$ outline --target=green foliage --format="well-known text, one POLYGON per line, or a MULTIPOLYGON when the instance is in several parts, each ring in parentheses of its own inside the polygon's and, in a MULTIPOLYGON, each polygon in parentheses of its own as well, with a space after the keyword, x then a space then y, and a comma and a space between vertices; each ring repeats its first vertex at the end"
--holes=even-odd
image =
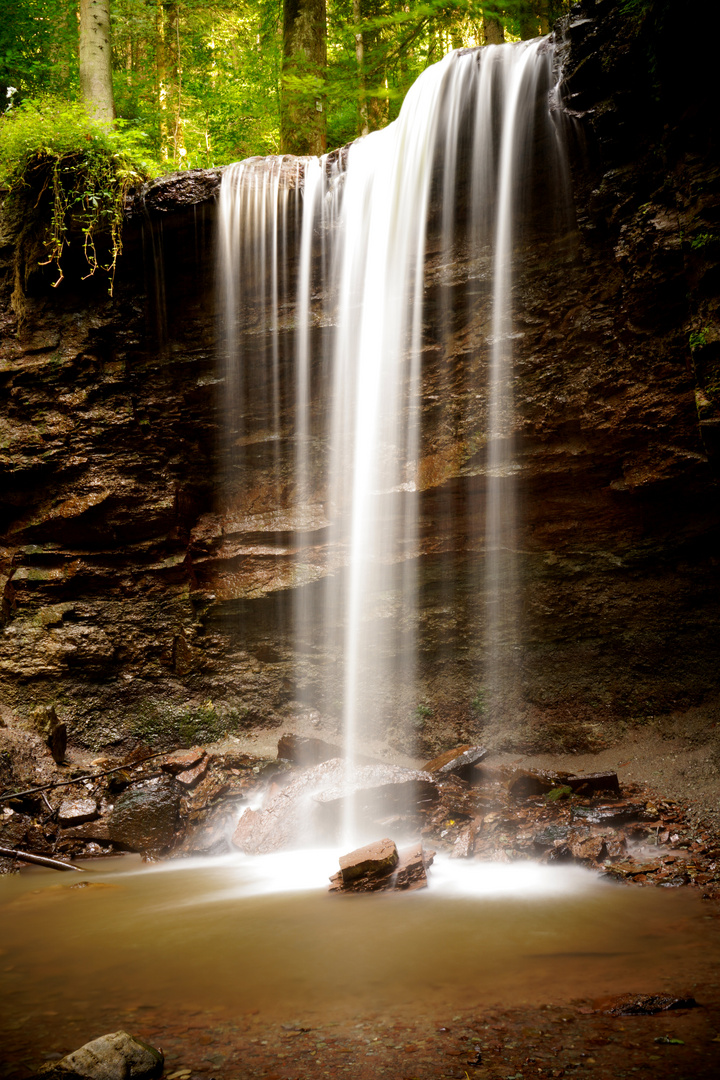
POLYGON ((573 793, 572 788, 564 785, 562 786, 556 787, 546 794, 545 798, 547 802, 552 802, 571 797, 573 793))
POLYGON ((426 721, 433 716, 433 708, 426 703, 422 702, 417 705, 414 711, 414 725, 416 729, 421 730, 425 725, 426 721))
POLYGON ((485 688, 480 687, 471 702, 471 707, 475 714, 479 717, 485 716, 487 712, 487 705, 485 688))
POLYGON ((709 331, 709 327, 704 327, 702 329, 691 331, 689 335, 689 344, 691 351, 693 351, 707 344, 709 331))
POLYGON ((0 184, 8 190, 7 205, 23 212, 27 225, 34 224, 41 233, 46 255, 44 263, 54 265, 58 274, 55 286, 63 279, 62 258, 74 235, 81 237, 89 277, 100 268, 108 273, 111 294, 117 259, 121 250, 121 229, 125 196, 129 187, 148 176, 151 163, 143 159, 142 138, 136 131, 101 124, 89 118, 82 106, 49 95, 28 100, 0 115, 0 184), (102 252, 97 242, 101 237, 104 241, 102 252))
POLYGON ((693 250, 701 250, 704 248, 709 247, 719 242, 720 238, 714 234, 708 233, 700 233, 691 239, 690 246, 693 250))

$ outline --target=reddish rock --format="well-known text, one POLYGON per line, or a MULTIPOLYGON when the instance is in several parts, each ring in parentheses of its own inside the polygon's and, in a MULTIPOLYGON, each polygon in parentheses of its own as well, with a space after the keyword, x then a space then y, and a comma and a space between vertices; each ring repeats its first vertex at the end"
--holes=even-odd
POLYGON ((423 770, 431 773, 438 777, 454 776, 469 782, 477 779, 476 768, 487 756, 489 752, 485 747, 466 745, 447 752, 424 765, 423 770))
MULTIPOLYGON (((432 863, 436 852, 423 850, 422 844, 418 843, 400 852, 396 864, 382 872, 371 872, 345 880, 342 869, 330 878, 329 892, 350 892, 411 891, 427 887, 427 869, 432 863)), ((354 858, 367 848, 360 850, 342 858, 354 858)), ((379 843, 395 846, 392 841, 386 840, 379 843)), ((368 844, 368 849, 375 846, 368 844)))
POLYGON ((422 767, 423 771, 434 772, 455 760, 461 755, 470 749, 470 744, 465 744, 447 751, 428 762, 422 767))
POLYGON ((177 773, 175 777, 177 781, 187 788, 193 788, 207 773, 209 765, 207 756, 194 767, 177 773))
POLYGON ((339 861, 342 880, 344 885, 361 877, 385 875, 394 869, 398 862, 398 852, 395 844, 391 839, 387 838, 372 843, 340 857, 339 861))
POLYGON ((197 746, 190 749, 184 750, 179 750, 167 755, 161 762, 161 770, 174 774, 181 774, 192 770, 199 766, 202 761, 207 759, 206 751, 201 747, 197 746))

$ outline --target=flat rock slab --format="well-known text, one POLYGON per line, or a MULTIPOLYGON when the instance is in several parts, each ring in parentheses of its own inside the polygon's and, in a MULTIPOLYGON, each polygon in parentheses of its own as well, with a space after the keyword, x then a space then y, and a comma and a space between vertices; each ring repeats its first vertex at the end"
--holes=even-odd
POLYGON ((207 761, 207 755, 205 751, 202 747, 195 747, 185 750, 179 750, 167 755, 161 762, 161 767, 163 771, 175 774, 181 774, 198 767, 203 761, 207 761))
POLYGON ((374 825, 389 814, 415 814, 438 800, 437 785, 427 773, 384 764, 347 766, 345 762, 335 759, 305 770, 272 796, 261 811, 247 810, 241 817, 232 839, 233 844, 247 854, 259 854, 296 847, 312 842, 337 842, 348 799, 352 800, 354 812, 361 823, 374 825))
POLYGON ((396 845, 391 839, 386 838, 372 843, 340 857, 339 863, 342 880, 345 884, 361 877, 388 873, 394 869, 398 862, 399 857, 396 845))
POLYGON ((466 744, 449 751, 427 763, 423 766, 423 770, 439 777, 455 776, 469 782, 473 781, 476 777, 476 767, 487 757, 489 752, 486 748, 479 746, 471 746, 466 744))
POLYGON ((118 1031, 103 1036, 90 1042, 58 1061, 42 1067, 37 1076, 85 1080, 152 1080, 162 1075, 164 1064, 164 1054, 123 1031, 118 1031))
MULTIPOLYGON (((424 851, 421 842, 399 852, 397 863, 383 872, 371 872, 345 881, 342 869, 330 878, 329 892, 353 893, 399 891, 412 891, 427 887, 427 869, 432 863, 435 855, 434 851, 424 851)), ((385 840, 377 843, 395 846, 392 841, 385 840)), ((356 856, 358 851, 342 858, 356 856)))
POLYGON ((77 826, 93 820, 99 816, 97 801, 92 798, 68 798, 63 800, 58 811, 58 822, 62 827, 77 826))
POLYGON ((186 788, 194 788, 207 773, 209 766, 209 760, 205 758, 192 768, 179 772, 175 774, 175 779, 186 788))

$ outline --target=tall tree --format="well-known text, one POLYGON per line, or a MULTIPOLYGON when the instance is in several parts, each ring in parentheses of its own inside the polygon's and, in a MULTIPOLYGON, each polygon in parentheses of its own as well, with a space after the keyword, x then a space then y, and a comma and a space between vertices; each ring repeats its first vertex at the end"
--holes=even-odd
POLYGON ((326 150, 327 136, 324 85, 327 61, 326 0, 283 0, 283 52, 280 106, 280 149, 282 153, 301 154, 321 154, 326 150))
POLYGON ((79 70, 81 95, 89 113, 99 120, 111 123, 115 118, 112 78, 110 32, 110 0, 80 0, 79 11, 79 70))

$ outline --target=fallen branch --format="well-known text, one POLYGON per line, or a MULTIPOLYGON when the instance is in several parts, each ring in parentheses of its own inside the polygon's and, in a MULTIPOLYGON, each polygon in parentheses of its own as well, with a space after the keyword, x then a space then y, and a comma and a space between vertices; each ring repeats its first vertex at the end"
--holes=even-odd
POLYGON ((74 785, 89 780, 95 780, 119 771, 135 768, 150 760, 165 755, 168 751, 161 751, 150 755, 134 765, 122 765, 94 774, 83 775, 71 780, 53 782, 31 789, 19 792, 0 794, 0 802, 6 801, 44 792, 48 790, 74 785))
POLYGON ((13 858, 45 866, 49 868, 64 871, 86 872, 83 869, 77 866, 44 856, 40 856, 29 853, 22 852, 15 849, 0 847, 0 856, 13 858))

